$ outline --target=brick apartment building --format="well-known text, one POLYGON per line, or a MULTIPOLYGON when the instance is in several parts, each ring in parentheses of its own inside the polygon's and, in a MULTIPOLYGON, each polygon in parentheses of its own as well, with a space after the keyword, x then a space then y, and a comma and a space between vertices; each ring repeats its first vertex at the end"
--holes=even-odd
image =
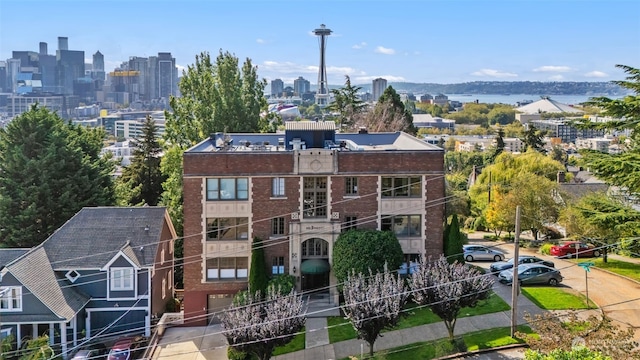
POLYGON ((337 133, 333 122, 285 122, 285 133, 267 134, 215 134, 184 153, 184 278, 185 292, 184 303, 185 319, 191 319, 190 325, 205 325, 212 315, 229 305, 235 293, 247 288, 252 238, 262 238, 268 275, 289 274, 295 276, 298 291, 329 291, 333 301, 337 301, 336 279, 331 270, 333 245, 340 233, 350 227, 395 231, 408 262, 423 256, 442 254, 445 184, 443 166, 443 150, 405 133, 337 133))

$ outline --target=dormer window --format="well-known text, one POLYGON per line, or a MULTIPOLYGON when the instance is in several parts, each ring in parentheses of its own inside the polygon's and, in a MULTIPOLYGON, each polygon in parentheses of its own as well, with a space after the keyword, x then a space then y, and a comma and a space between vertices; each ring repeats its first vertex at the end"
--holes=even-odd
POLYGON ((80 273, 79 273, 75 270, 69 270, 65 275, 65 276, 71 283, 75 283, 76 280, 80 277, 80 273))
POLYGON ((134 273, 133 268, 111 268, 110 273, 110 291, 126 291, 134 289, 134 273))
POLYGON ((0 312, 22 311, 22 294, 20 285, 13 287, 0 287, 0 312))

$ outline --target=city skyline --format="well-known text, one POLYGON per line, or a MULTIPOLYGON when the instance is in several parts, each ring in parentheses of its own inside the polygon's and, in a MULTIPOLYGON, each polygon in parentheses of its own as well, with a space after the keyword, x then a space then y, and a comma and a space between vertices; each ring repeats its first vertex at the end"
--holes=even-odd
POLYGON ((171 52, 180 70, 193 63, 197 54, 207 50, 214 58, 220 50, 232 52, 242 63, 247 56, 258 69, 258 75, 270 81, 279 78, 289 85, 301 75, 316 86, 319 61, 318 40, 312 30, 324 24, 333 31, 326 48, 328 84, 343 84, 345 74, 350 76, 353 84, 370 84, 374 78, 383 78, 390 82, 453 83, 475 81, 608 81, 621 79, 624 74, 614 64, 638 65, 640 58, 640 3, 625 0, 603 1, 442 1, 333 1, 296 3, 292 1, 216 1, 188 0, 177 5, 167 1, 91 1, 91 7, 87 2, 74 0, 52 2, 7 0, 0 2, 0 62, 10 58, 12 51, 38 51, 39 42, 48 42, 50 54, 55 54, 58 36, 68 37, 70 50, 85 51, 85 62, 89 63, 96 50, 104 54, 105 71, 111 71, 132 56, 149 57, 161 52, 171 52), (25 15, 38 21, 38 26, 26 26, 25 15))

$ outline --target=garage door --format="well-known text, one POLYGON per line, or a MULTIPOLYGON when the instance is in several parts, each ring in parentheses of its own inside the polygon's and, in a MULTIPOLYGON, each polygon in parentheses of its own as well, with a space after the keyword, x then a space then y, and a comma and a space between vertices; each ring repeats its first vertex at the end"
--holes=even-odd
POLYGON ((117 333, 122 334, 136 333, 139 334, 145 332, 145 316, 146 312, 143 310, 132 310, 127 312, 125 311, 94 311, 90 313, 91 336, 97 334, 104 330, 103 334, 113 334, 117 333))
POLYGON ((209 324, 215 324, 220 323, 220 319, 218 318, 218 314, 223 311, 232 304, 233 296, 230 294, 210 294, 208 297, 208 309, 207 313, 209 316, 209 324))

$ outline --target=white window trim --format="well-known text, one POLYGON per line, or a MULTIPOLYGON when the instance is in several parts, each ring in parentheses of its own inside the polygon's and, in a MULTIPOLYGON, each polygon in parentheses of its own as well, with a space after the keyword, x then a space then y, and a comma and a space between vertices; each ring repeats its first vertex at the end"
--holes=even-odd
POLYGON ((4 309, 0 307, 0 312, 21 312, 23 307, 22 288, 21 286, 7 286, 5 287, 0 287, 0 299, 6 300, 8 304, 8 308, 4 309), (18 303, 19 307, 13 307, 14 303, 14 296, 13 298, 14 289, 17 294, 17 298, 19 299, 18 303))
POLYGON ((283 177, 275 177, 273 178, 272 179, 272 192, 271 196, 275 198, 281 198, 285 196, 285 178, 283 177))
POLYGON ((109 281, 110 291, 131 291, 135 290, 135 269, 132 267, 113 267, 109 269, 109 274, 110 278, 109 281), (130 286, 126 287, 124 285, 124 276, 120 284, 115 281, 119 280, 115 277, 115 272, 120 271, 125 271, 130 270, 130 286))
POLYGON ((79 272, 75 270, 69 270, 65 275, 65 276, 71 283, 75 283, 76 280, 81 276, 79 272), (71 275, 75 272, 76 276, 71 275))

